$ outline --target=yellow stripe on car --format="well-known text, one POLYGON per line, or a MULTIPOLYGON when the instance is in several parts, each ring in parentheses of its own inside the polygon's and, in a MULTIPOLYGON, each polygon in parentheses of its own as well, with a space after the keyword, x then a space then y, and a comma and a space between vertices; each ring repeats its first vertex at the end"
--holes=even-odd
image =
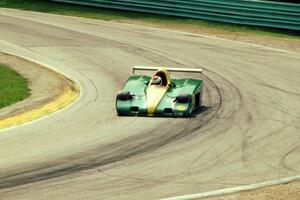
POLYGON ((149 85, 148 89, 147 90, 147 108, 148 116, 153 116, 156 108, 162 98, 165 94, 168 89, 168 87, 162 86, 153 85, 149 85))
POLYGON ((148 116, 153 116, 156 108, 159 103, 167 91, 169 87, 169 85, 171 81, 170 76, 166 68, 162 67, 163 68, 159 68, 154 74, 149 84, 146 92, 147 94, 147 108, 148 116), (158 75, 158 76, 162 76, 163 79, 165 79, 165 85, 152 85, 153 78, 158 75))

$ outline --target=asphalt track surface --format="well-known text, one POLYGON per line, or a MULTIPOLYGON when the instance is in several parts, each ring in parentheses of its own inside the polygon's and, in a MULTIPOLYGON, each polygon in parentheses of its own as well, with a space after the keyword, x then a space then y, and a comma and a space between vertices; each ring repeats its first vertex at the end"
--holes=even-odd
POLYGON ((81 86, 81 96, 75 103, 62 111, 43 119, 19 127, 0 131, 0 199, 154 199, 200 192, 243 185, 300 174, 300 55, 294 53, 247 44, 190 34, 123 24, 70 17, 0 9, 0 39, 10 43, 48 64, 66 71, 69 76, 77 80, 81 86), (203 69, 205 85, 204 108, 190 119, 170 118, 118 117, 115 111, 115 96, 131 73, 133 65, 153 65, 173 67, 194 67, 203 69))

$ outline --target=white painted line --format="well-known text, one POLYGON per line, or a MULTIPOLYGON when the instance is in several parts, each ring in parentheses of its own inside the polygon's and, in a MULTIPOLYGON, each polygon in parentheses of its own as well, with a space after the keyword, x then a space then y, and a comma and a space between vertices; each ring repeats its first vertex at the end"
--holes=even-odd
POLYGON ((161 199, 159 200, 189 200, 198 199, 216 196, 230 194, 245 191, 253 190, 269 186, 277 185, 278 184, 282 184, 294 181, 300 181, 300 175, 298 175, 296 176, 288 177, 275 180, 267 181, 253 184, 242 186, 235 187, 217 190, 199 193, 185 195, 179 196, 170 197, 161 199))
MULTIPOLYGON (((295 52, 283 49, 275 48, 253 43, 236 40, 229 39, 225 38, 217 37, 218 36, 203 35, 198 33, 194 33, 170 29, 153 27, 145 25, 139 25, 126 23, 122 22, 106 21, 104 22, 109 23, 123 24, 128 26, 139 27, 147 28, 155 30, 166 31, 181 34, 187 34, 193 36, 198 36, 206 38, 221 40, 226 41, 238 43, 243 44, 250 46, 258 47, 270 50, 282 52, 287 53, 296 54, 300 54, 300 53, 295 52)), ((102 21, 101 19, 100 21, 102 21)))

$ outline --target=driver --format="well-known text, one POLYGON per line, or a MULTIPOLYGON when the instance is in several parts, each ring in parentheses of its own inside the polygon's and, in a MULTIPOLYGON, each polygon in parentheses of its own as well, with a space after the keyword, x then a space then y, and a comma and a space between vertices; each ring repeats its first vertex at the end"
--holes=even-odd
POLYGON ((154 76, 152 81, 151 84, 152 85, 162 85, 162 78, 158 76, 154 76))

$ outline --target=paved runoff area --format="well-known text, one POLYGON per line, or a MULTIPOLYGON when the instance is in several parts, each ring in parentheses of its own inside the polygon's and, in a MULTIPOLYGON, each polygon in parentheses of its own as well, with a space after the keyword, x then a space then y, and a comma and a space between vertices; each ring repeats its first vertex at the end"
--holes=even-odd
POLYGON ((293 176, 300 174, 300 67, 300 54, 289 51, 210 37, 184 32, 177 32, 147 27, 71 17, 4 9, 0 9, 0 51, 4 53, 8 51, 22 52, 22 56, 51 67, 67 75, 80 84, 81 94, 77 101, 61 111, 39 120, 13 128, 0 130, 0 199, 10 200, 47 199, 157 199, 211 191, 251 184, 293 176), (205 81, 203 111, 190 118, 117 117, 115 109, 115 96, 132 72, 133 65, 203 68, 203 76, 185 74, 181 75, 173 73, 172 77, 188 76, 194 78, 201 78, 205 81))

